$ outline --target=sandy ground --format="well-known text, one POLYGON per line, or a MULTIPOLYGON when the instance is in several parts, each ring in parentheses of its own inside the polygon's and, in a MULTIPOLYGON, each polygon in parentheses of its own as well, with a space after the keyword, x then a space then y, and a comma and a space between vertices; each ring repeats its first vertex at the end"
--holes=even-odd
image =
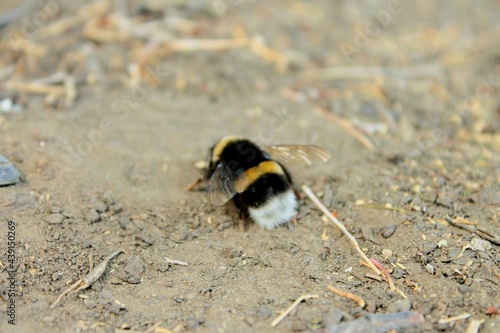
MULTIPOLYGON (((463 331, 475 320, 483 321, 478 332, 499 332, 500 260, 498 231, 500 227, 500 106, 498 98, 500 79, 498 5, 493 1, 418 2, 346 1, 137 1, 98 10, 96 15, 58 33, 46 28, 64 19, 90 13, 93 2, 33 4, 27 12, 2 30, 1 99, 11 98, 23 108, 18 112, 0 112, 0 151, 23 173, 24 182, 0 188, 0 287, 4 315, 9 302, 8 220, 15 222, 15 278, 16 326, 9 325, 7 315, 0 316, 0 332, 194 332, 295 332, 321 329, 335 324, 335 310, 341 310, 347 323, 367 313, 381 314, 412 310, 423 314, 426 323, 404 332, 463 331), (395 284, 407 298, 389 289, 388 282, 373 277, 345 236, 325 220, 309 199, 301 199, 297 225, 290 224, 268 232, 249 222, 243 233, 238 227, 237 211, 230 205, 218 208, 207 204, 202 191, 188 192, 185 187, 201 174, 194 164, 204 159, 208 148, 220 137, 230 134, 244 135, 263 145, 282 143, 316 144, 329 149, 334 157, 326 164, 309 167, 290 165, 297 187, 306 183, 352 232, 367 255, 377 259, 391 274, 395 284), (221 39, 252 38, 254 47, 234 46, 230 49, 182 51, 175 48, 149 55, 141 77, 132 65, 152 38, 136 26, 146 22, 161 22, 162 38, 184 40, 221 39), (118 248, 126 251, 111 260, 105 272, 91 287, 65 297, 51 310, 50 306, 62 292, 118 248), (74 99, 68 81, 47 84, 63 91, 53 99, 48 92, 37 94, 11 82, 30 82, 61 71, 76 81, 74 99), (302 302, 277 327, 269 324, 297 298, 309 293, 320 297, 302 302), (373 145, 372 151, 338 123, 338 118, 356 126, 373 145), (364 308, 327 290, 329 285, 364 298, 364 308), (451 225, 449 221, 470 223, 467 230, 451 225), (87 33, 92 26, 114 34, 87 33), (186 262, 187 266, 170 264, 166 258, 186 262), (13 35, 32 43, 19 45, 13 35), (259 53, 258 44, 270 48, 259 53)), ((17 6, 14 0, 0 4, 2 14, 17 6)))

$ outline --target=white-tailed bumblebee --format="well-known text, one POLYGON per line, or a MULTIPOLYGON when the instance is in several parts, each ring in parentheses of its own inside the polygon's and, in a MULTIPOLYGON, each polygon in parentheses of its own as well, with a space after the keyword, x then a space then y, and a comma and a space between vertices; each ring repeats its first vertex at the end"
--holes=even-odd
POLYGON ((231 199, 243 214, 248 214, 257 224, 266 229, 272 229, 279 225, 289 222, 297 213, 297 199, 292 184, 292 179, 290 174, 281 162, 287 162, 300 161, 309 165, 316 161, 326 162, 331 156, 328 151, 320 147, 309 145, 277 145, 261 148, 249 140, 235 136, 228 136, 217 142, 209 151, 208 164, 205 175, 192 185, 190 189, 194 188, 200 181, 207 180, 206 196, 209 202, 215 205, 222 205, 231 199))

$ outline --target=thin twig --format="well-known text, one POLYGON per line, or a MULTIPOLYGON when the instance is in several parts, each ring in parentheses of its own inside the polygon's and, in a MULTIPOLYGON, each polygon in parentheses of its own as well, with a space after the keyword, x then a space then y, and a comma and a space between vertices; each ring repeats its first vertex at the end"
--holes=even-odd
POLYGON ((64 295, 69 294, 75 293, 81 290, 89 287, 95 283, 103 274, 110 260, 116 256, 124 251, 120 249, 111 254, 107 257, 98 265, 92 270, 83 278, 77 281, 67 289, 54 301, 50 308, 54 308, 60 301, 64 295))
POLYGON ((166 258, 165 258, 167 262, 167 263, 172 264, 184 266, 186 266, 189 264, 186 262, 182 262, 184 261, 177 260, 166 258))
POLYGON ((298 304, 302 301, 306 299, 315 298, 319 298, 319 296, 317 295, 302 295, 304 296, 300 296, 296 301, 271 323, 271 326, 274 327, 280 323, 298 304))
POLYGON ((478 319, 471 319, 468 327, 465 333, 476 333, 478 332, 481 325, 485 320, 483 317, 483 319, 476 320, 478 319))
POLYGON ((332 121, 342 128, 349 134, 366 148, 370 151, 375 151, 376 149, 372 142, 352 124, 352 122, 348 120, 335 115, 320 107, 316 107, 319 113, 326 117, 328 119, 332 121))
POLYGON ((359 254, 367 265, 378 274, 381 275, 381 271, 375 266, 361 249, 358 244, 354 236, 352 236, 342 223, 331 214, 328 210, 319 200, 314 194, 308 186, 302 184, 302 189, 306 194, 327 217, 337 226, 352 243, 359 254))
POLYGON ((406 299, 407 297, 400 289, 395 286, 391 276, 389 273, 382 264, 375 259, 374 258, 370 258, 370 261, 382 271, 383 275, 386 279, 387 280, 391 291, 396 292, 406 299))
POLYGON ((342 291, 332 286, 327 286, 328 289, 334 293, 342 297, 347 298, 353 300, 358 303, 358 305, 362 308, 364 308, 366 304, 364 300, 360 297, 351 293, 342 291))
POLYGON ((447 216, 446 215, 445 220, 454 226, 468 231, 497 245, 500 245, 500 236, 491 234, 476 223, 466 220, 462 218, 457 218, 453 219, 447 216))
POLYGON ((462 314, 445 318, 443 318, 439 319, 438 323, 441 324, 443 324, 453 322, 459 320, 463 320, 468 318, 472 315, 468 313, 462 313, 462 314))

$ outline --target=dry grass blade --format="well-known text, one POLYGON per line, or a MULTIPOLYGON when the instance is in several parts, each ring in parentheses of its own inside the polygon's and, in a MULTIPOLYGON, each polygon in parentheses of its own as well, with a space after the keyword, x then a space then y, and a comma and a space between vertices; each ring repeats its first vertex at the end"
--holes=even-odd
POLYGON ((453 219, 449 217, 445 217, 445 220, 454 226, 468 231, 497 245, 500 245, 500 235, 491 234, 486 230, 481 227, 476 223, 472 222, 462 218, 457 218, 453 219))
POLYGON ((163 47, 166 51, 171 52, 190 52, 205 51, 218 51, 234 49, 242 48, 248 46, 248 40, 244 39, 222 39, 218 40, 214 39, 176 39, 174 40, 170 40, 164 43, 163 47))
POLYGON ((352 122, 346 119, 339 117, 328 111, 320 107, 316 107, 319 113, 335 123, 342 128, 349 134, 366 148, 370 151, 375 151, 376 149, 372 142, 352 124, 352 122))
POLYGON ((366 304, 364 300, 360 297, 351 293, 342 291, 332 286, 328 286, 327 288, 334 293, 342 297, 350 299, 358 303, 358 305, 362 308, 364 308, 366 304))
POLYGON ((480 330, 479 329, 483 322, 484 324, 485 319, 478 319, 480 320, 475 319, 471 319, 468 327, 465 333, 476 333, 480 330))
POLYGON ((304 296, 300 296, 296 301, 271 323, 271 326, 274 327, 280 323, 299 303, 304 300, 312 298, 319 298, 319 296, 317 295, 302 295, 304 296))
POLYGON ((167 262, 167 263, 177 265, 186 266, 189 264, 186 262, 182 262, 184 261, 177 260, 166 258, 165 258, 167 262))
POLYGON ((327 217, 338 227, 351 242, 355 248, 366 264, 368 266, 378 274, 381 275, 381 271, 375 266, 361 249, 358 244, 356 239, 349 232, 341 222, 337 220, 319 200, 310 189, 310 188, 305 185, 302 185, 302 189, 306 194, 327 217))
POLYGON ((400 67, 380 67, 382 66, 368 67, 359 66, 353 67, 339 67, 323 68, 305 71, 301 76, 306 80, 336 80, 357 79, 361 80, 372 79, 384 79, 388 78, 403 79, 409 79, 434 78, 440 76, 443 68, 438 64, 422 64, 424 65, 419 65, 400 67))
POLYGON ((443 324, 453 322, 459 320, 463 320, 469 318, 471 315, 468 313, 462 313, 462 314, 455 316, 444 318, 439 319, 438 323, 443 324))
POLYGON ((375 259, 374 258, 370 258, 370 261, 382 271, 383 275, 386 279, 387 280, 391 291, 396 292, 406 299, 407 297, 400 289, 395 286, 391 276, 389 273, 382 264, 375 259))

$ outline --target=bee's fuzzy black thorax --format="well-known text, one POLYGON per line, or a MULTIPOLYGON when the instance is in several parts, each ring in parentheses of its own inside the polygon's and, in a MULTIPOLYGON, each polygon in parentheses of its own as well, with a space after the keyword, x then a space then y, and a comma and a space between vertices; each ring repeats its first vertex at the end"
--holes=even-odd
POLYGON ((212 164, 208 171, 210 173, 214 170, 218 163, 222 162, 226 164, 229 169, 237 176, 241 175, 244 171, 257 166, 262 162, 269 160, 269 157, 264 154, 259 147, 249 140, 243 139, 236 139, 227 143, 224 147, 219 147, 216 144, 212 150, 218 150, 215 156, 212 156, 211 164, 212 164))

